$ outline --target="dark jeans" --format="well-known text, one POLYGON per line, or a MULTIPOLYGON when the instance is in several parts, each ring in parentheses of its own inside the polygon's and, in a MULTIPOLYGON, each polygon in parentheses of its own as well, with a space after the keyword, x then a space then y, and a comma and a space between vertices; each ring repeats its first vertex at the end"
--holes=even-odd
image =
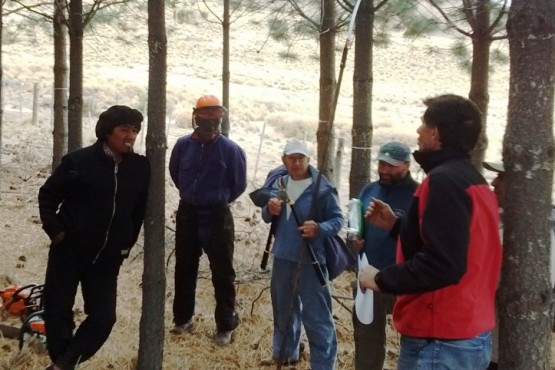
POLYGON ((94 265, 89 258, 85 258, 79 254, 79 247, 66 240, 59 244, 50 248, 45 281, 44 299, 45 311, 45 322, 48 344, 48 349, 51 360, 64 369, 73 369, 78 362, 84 362, 95 354, 101 347, 107 339, 116 320, 117 279, 123 258, 117 255, 111 258, 100 258, 94 265), (73 306, 79 283, 80 283, 84 302, 84 311, 87 316, 74 334, 73 306))
POLYGON ((176 223, 176 242, 175 255, 176 259, 175 272, 175 293, 173 306, 174 324, 182 325, 191 319, 194 313, 195 303, 195 296, 200 258, 204 250, 209 260, 211 270, 216 302, 215 319, 218 331, 226 331, 235 329, 238 324, 238 318, 235 312, 235 271, 233 267, 234 239, 234 226, 233 217, 228 206, 214 207, 204 207, 189 205, 181 202, 178 209, 176 223))
POLYGON ((374 319, 370 324, 366 325, 360 322, 356 316, 356 312, 353 307, 353 318, 355 346, 355 370, 381 370, 384 364, 386 353, 386 319, 387 315, 392 313, 392 309, 395 301, 395 296, 388 294, 378 292, 374 292, 374 319))

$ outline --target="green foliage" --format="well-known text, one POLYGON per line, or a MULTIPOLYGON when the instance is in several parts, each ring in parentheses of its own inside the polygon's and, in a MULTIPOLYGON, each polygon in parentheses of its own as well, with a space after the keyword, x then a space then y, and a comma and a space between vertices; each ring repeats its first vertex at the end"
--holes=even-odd
POLYGON ((416 16, 412 23, 407 24, 404 33, 405 36, 411 38, 417 38, 427 34, 433 33, 438 30, 439 26, 438 22, 434 19, 423 17, 418 18, 416 16))
POLYGON ((3 44, 6 45, 16 43, 24 39, 29 40, 34 40, 35 42, 39 42, 41 36, 45 34, 51 34, 52 30, 52 27, 46 27, 49 25, 40 19, 28 19, 24 21, 11 19, 5 19, 3 25, 3 44))
POLYGON ((275 41, 284 42, 289 40, 289 25, 286 20, 282 19, 274 19, 268 22, 269 36, 275 41))
MULTIPOLYGON (((274 41, 285 43, 289 48, 293 48, 295 40, 304 39, 319 39, 321 24, 321 13, 322 1, 318 0, 285 0, 277 1, 273 0, 267 5, 266 10, 270 10, 271 18, 266 21, 269 37, 274 41)), ((344 20, 349 18, 349 13, 342 7, 337 6, 337 23, 343 27, 347 26, 344 20)))
POLYGON ((289 50, 285 51, 283 51, 278 53, 281 59, 288 61, 295 61, 299 59, 299 58, 298 54, 294 53, 293 53, 289 50))
MULTIPOLYGON (((241 0, 229 0, 230 4, 230 8, 235 9, 239 9, 243 7, 249 6, 250 4, 244 4, 248 1, 241 0)), ((249 3, 253 3, 253 1, 249 1, 247 2, 249 3)))
POLYGON ((438 55, 442 53, 444 51, 440 50, 437 46, 427 46, 425 49, 426 54, 429 55, 438 55))
POLYGON ((456 40, 451 49, 453 53, 457 58, 462 59, 467 59, 470 57, 470 53, 466 44, 461 40, 456 40))
POLYGON ((406 29, 416 28, 412 23, 419 24, 423 16, 419 11, 419 0, 388 0, 381 8, 375 12, 375 27, 383 33, 394 31, 402 31, 406 29))
MULTIPOLYGON (((471 25, 476 21, 467 17, 475 15, 477 0, 467 1, 473 9, 464 9, 464 0, 436 0, 432 1, 412 0, 389 0, 375 15, 375 26, 380 31, 375 33, 379 41, 387 39, 386 35, 390 32, 402 32, 405 37, 416 38, 426 35, 436 35, 442 33, 453 38, 453 45, 449 49, 456 58, 460 67, 466 70, 470 70, 472 59, 472 54, 469 35, 477 31, 472 29, 471 25)), ((490 37, 503 35, 507 17, 506 10, 502 9, 503 1, 492 0, 488 2, 490 9, 490 25, 499 18, 499 20, 490 34, 490 37)), ((507 58, 501 50, 493 50, 490 61, 494 63, 506 63, 507 58)), ((438 49, 429 51, 437 54, 438 49)), ((377 41, 375 45, 382 45, 377 41)))
POLYGON ((509 63, 509 58, 507 54, 498 48, 497 48, 493 50, 492 50, 490 55, 491 61, 495 64, 497 64, 504 65, 509 63))
POLYGON ((294 22, 293 33, 295 34, 302 38, 310 37, 311 38, 318 39, 318 34, 315 30, 314 26, 311 24, 307 22, 296 22, 295 24, 294 22))
POLYGON ((45 21, 44 17, 40 14, 47 14, 51 16, 52 3, 50 1, 48 4, 36 2, 30 7, 26 4, 21 4, 17 1, 7 1, 3 0, 3 40, 3 44, 9 44, 17 42, 23 39, 31 39, 38 43, 42 35, 50 35, 52 32, 52 27, 50 23, 45 21))
POLYGON ((374 36, 373 43, 374 41, 374 46, 381 47, 386 47, 390 45, 391 41, 390 33, 380 29, 381 30, 377 30, 374 32, 374 36))
POLYGON ((186 8, 184 9, 178 9, 175 13, 175 19, 178 24, 189 24, 195 20, 195 12, 191 9, 186 8))
POLYGON ((470 72, 472 65, 472 54, 470 50, 468 45, 461 39, 456 40, 450 49, 455 57, 460 68, 468 72, 470 72))

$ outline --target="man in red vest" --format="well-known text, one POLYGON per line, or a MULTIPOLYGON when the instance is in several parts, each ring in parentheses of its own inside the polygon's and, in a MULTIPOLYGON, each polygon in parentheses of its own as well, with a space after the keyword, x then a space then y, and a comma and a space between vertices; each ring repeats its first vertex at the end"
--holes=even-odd
POLYGON ((375 225, 399 235, 398 244, 397 263, 379 270, 369 265, 358 274, 360 287, 397 295, 393 315, 394 325, 401 334, 401 347, 398 365, 398 370, 441 368, 463 370, 487 369, 491 355, 491 331, 495 326, 495 295, 500 273, 502 249, 499 233, 499 218, 497 201, 486 181, 471 163, 470 154, 477 142, 482 128, 480 111, 473 102, 460 96, 448 94, 424 100, 427 107, 417 132, 419 149, 412 154, 427 175, 417 190, 406 217, 398 218, 387 204, 376 199, 370 203, 365 218, 375 225))

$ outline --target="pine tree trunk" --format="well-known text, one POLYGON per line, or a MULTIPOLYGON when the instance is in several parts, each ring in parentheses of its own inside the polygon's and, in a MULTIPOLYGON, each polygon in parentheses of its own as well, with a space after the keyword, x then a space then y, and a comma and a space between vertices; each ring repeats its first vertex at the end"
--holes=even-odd
POLYGON ((333 179, 333 162, 332 153, 334 153, 334 143, 335 139, 333 130, 333 126, 330 122, 330 115, 334 99, 336 85, 335 74, 335 36, 336 32, 335 27, 335 0, 323 0, 323 18, 320 36, 320 74, 319 121, 317 133, 318 151, 317 157, 319 170, 329 179, 333 179))
POLYGON ((144 266, 143 279, 143 295, 142 314, 140 324, 140 332, 139 355, 137 369, 142 370, 153 370, 162 369, 163 360, 165 291, 166 285, 164 264, 165 256, 165 177, 166 167, 165 162, 167 145, 165 132, 166 116, 167 47, 167 42, 165 26, 165 0, 148 0, 149 53, 148 126, 146 141, 146 153, 151 165, 151 175, 145 224, 144 266))
POLYGON ((477 104, 483 115, 483 129, 478 142, 472 153, 472 160, 475 167, 481 171, 488 143, 487 134, 487 120, 489 100, 489 69, 491 38, 490 29, 490 0, 477 0, 476 5, 475 18, 473 23, 472 51, 471 83, 469 97, 473 102, 477 104))
POLYGON ((356 19, 356 25, 353 86, 353 115, 351 164, 349 198, 357 197, 362 187, 371 181, 371 152, 373 127, 372 120, 372 99, 373 77, 373 35, 374 9, 373 0, 368 0, 361 3, 356 19))
MULTIPOLYGON (((2 142, 3 120, 3 88, 2 90, 3 82, 3 66, 2 62, 3 46, 2 42, 3 38, 2 39, 3 25, 3 1, 0 1, 0 170, 2 169, 1 162, 2 157, 1 155, 3 147, 2 142)), ((1 194, 0 197, 1 200, 1 194)))
POLYGON ((549 220, 551 201, 554 157, 553 120, 555 63, 555 2, 542 0, 513 0, 507 25, 510 55, 510 77, 508 123, 503 144, 503 156, 507 188, 504 217, 504 254, 499 299, 500 369, 522 370, 537 369, 550 369, 550 342, 552 323, 553 293, 550 281, 550 243, 549 220))
POLYGON ((83 99, 82 97, 83 89, 83 9, 82 0, 71 0, 69 4, 69 13, 70 54, 69 98, 68 105, 68 151, 70 152, 82 147, 82 115, 83 99))
MULTIPOLYGON (((223 30, 223 56, 222 89, 223 90, 222 97, 222 104, 227 108, 229 113, 229 108, 230 70, 229 64, 230 62, 230 10, 230 0, 224 0, 224 13, 222 26, 223 30)), ((229 137, 230 131, 230 124, 229 115, 228 113, 224 118, 222 124, 222 134, 227 137, 229 137)))
POLYGON ((67 150, 67 103, 68 99, 67 82, 68 65, 67 67, 66 36, 63 15, 63 0, 54 0, 54 11, 53 26, 54 30, 53 34, 54 38, 54 70, 53 115, 53 146, 52 171, 61 163, 61 159, 67 150))

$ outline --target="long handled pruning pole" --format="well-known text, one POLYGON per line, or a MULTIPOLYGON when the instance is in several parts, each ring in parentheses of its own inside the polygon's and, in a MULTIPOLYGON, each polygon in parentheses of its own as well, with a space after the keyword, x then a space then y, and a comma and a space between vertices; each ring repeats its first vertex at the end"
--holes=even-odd
POLYGON ((276 226, 276 222, 272 217, 272 223, 271 221, 270 230, 267 239, 266 245, 264 250, 260 267, 262 270, 266 270, 269 258, 271 247, 273 237, 275 233, 276 226))
MULTIPOLYGON (((312 246, 310 242, 307 238, 303 238, 308 251, 309 251, 309 255, 311 260, 312 266, 313 266, 319 281, 322 287, 326 287, 327 283, 325 276, 320 264, 317 259, 316 255, 312 246)), ((300 222, 293 203, 289 202, 289 206, 297 224, 300 226, 302 225, 300 222)))

